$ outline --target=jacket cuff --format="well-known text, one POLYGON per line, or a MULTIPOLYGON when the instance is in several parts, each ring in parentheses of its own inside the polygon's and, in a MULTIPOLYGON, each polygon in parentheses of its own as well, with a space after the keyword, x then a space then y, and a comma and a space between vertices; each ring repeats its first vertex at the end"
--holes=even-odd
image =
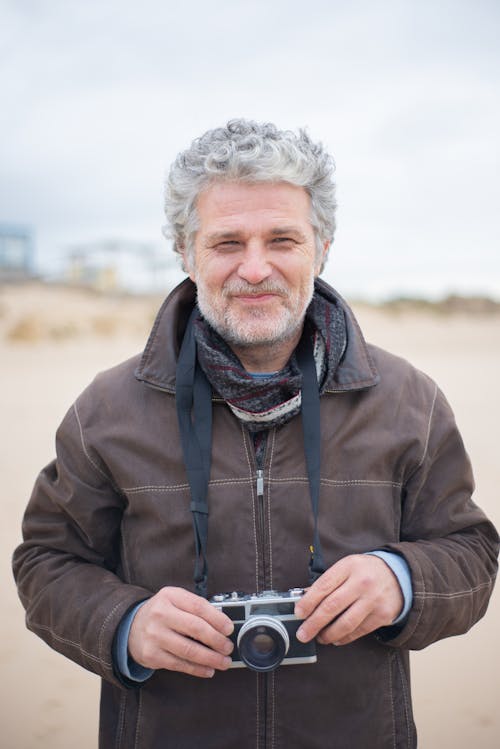
POLYGON ((379 550, 375 550, 367 553, 367 555, 372 555, 381 558, 390 568, 397 579, 400 586, 404 601, 402 610, 396 618, 392 621, 391 626, 402 624, 408 615, 413 603, 413 593, 411 575, 409 565, 403 557, 394 552, 379 550))
POLYGON ((149 599, 146 599, 135 606, 124 615, 118 627, 113 648, 113 664, 116 672, 126 679, 131 681, 140 683, 144 682, 153 675, 154 670, 144 667, 133 660, 129 654, 128 649, 128 641, 132 623, 137 612, 144 604, 149 599))

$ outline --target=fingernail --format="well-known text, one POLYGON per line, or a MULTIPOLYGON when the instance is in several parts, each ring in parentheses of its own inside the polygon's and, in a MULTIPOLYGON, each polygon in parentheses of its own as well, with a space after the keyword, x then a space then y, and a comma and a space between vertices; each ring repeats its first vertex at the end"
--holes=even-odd
POLYGON ((224 660, 224 665, 227 669, 228 668, 230 667, 232 663, 232 659, 228 657, 225 657, 224 660))
POLYGON ((297 630, 296 634, 296 638, 301 641, 305 641, 306 637, 306 633, 304 628, 302 627, 301 627, 297 630))
POLYGON ((234 625, 230 622, 228 622, 225 626, 223 632, 226 636, 228 636, 232 634, 234 630, 234 625))
POLYGON ((209 669, 207 672, 207 676, 208 678, 212 678, 214 676, 215 672, 215 670, 213 669, 209 669))
POLYGON ((228 655, 232 652, 234 648, 234 644, 230 641, 229 641, 224 644, 224 648, 223 649, 225 654, 228 655))

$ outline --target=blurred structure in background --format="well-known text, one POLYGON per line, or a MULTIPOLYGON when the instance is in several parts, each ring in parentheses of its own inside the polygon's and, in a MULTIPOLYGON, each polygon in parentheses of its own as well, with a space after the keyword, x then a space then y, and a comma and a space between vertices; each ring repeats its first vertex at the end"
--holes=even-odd
POLYGON ((6 282, 31 280, 36 277, 34 269, 34 241, 33 232, 31 227, 11 224, 0 224, 0 282, 6 282))
POLYGON ((123 240, 104 240, 87 243, 79 243, 68 248, 63 279, 66 283, 77 286, 90 288, 105 293, 129 292, 134 293, 160 293, 171 286, 172 274, 179 270, 175 257, 165 251, 161 251, 153 244, 123 240))

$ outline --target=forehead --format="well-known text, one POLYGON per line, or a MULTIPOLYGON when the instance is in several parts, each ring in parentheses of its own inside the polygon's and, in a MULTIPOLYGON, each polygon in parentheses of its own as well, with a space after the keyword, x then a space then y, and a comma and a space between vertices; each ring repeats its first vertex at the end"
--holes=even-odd
POLYGON ((247 226, 269 228, 274 226, 294 224, 301 228, 311 227, 311 209, 309 196, 305 189, 285 182, 267 183, 245 183, 228 181, 215 183, 198 195, 197 210, 199 222, 199 230, 203 233, 216 230, 229 230, 243 228, 247 226))

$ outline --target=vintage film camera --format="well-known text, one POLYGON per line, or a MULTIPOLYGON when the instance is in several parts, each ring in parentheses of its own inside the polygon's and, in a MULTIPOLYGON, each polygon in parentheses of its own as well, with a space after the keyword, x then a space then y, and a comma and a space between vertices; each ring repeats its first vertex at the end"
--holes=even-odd
POLYGON ((295 602, 303 595, 304 589, 294 588, 286 592, 266 591, 260 593, 248 594, 237 592, 217 594, 210 599, 210 603, 218 608, 234 622, 234 630, 231 638, 235 645, 232 655, 232 668, 247 666, 254 671, 265 672, 275 670, 280 664, 289 665, 312 663, 317 661, 314 641, 307 643, 302 643, 297 640, 295 634, 302 620, 297 619, 294 613, 295 602))

